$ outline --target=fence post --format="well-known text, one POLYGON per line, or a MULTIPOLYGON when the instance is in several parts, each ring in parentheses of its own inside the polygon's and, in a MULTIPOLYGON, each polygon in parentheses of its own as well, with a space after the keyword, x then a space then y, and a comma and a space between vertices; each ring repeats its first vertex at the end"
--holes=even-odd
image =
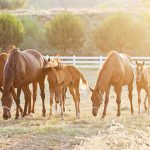
POLYGON ((51 57, 48 55, 46 55, 45 58, 47 60, 51 57))
POLYGON ((100 59, 100 67, 102 67, 103 60, 103 56, 101 54, 100 59))
POLYGON ((73 64, 75 67, 76 63, 76 57, 77 56, 73 55, 73 64))

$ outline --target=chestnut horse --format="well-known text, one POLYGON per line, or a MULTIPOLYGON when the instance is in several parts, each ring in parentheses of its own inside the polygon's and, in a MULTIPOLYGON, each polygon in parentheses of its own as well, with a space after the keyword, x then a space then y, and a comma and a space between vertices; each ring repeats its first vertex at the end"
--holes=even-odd
MULTIPOLYGON (((3 74, 4 66, 8 57, 8 54, 6 53, 1 53, 0 56, 0 91, 3 92, 2 86, 3 84, 3 74)), ((14 90, 12 91, 12 95, 16 103, 16 94, 14 90)), ((20 105, 19 107, 21 114, 23 111, 20 105)))
POLYGON ((104 108, 103 113, 101 118, 103 118, 106 116, 106 112, 108 101, 109 103, 109 98, 110 86, 114 86, 114 89, 117 95, 116 102, 118 106, 117 112, 117 116, 120 116, 120 110, 121 96, 122 86, 127 85, 128 85, 129 95, 130 102, 131 108, 131 113, 133 114, 132 98, 133 82, 134 76, 133 72, 132 63, 130 57, 124 54, 121 54, 115 51, 112 51, 108 56, 101 69, 97 80, 96 85, 94 89, 89 88, 92 92, 91 101, 92 99, 92 110, 93 116, 97 116, 98 110, 103 101, 103 94, 106 93, 105 97, 104 108))
POLYGON ((50 114, 51 116, 52 112, 53 96, 55 95, 55 99, 58 104, 60 102, 61 115, 61 119, 63 119, 63 111, 65 111, 65 106, 64 106, 66 94, 67 87, 68 87, 71 94, 73 98, 75 104, 76 114, 76 118, 79 119, 80 117, 80 93, 79 88, 80 80, 82 80, 82 83, 85 85, 87 85, 87 82, 85 78, 81 72, 75 67, 71 65, 64 65, 62 68, 62 69, 53 68, 52 70, 48 72, 48 78, 50 94, 50 114))
POLYGON ((141 99, 140 95, 141 89, 144 89, 146 93, 146 97, 144 101, 144 105, 145 111, 147 111, 147 107, 146 104, 147 96, 148 98, 148 104, 149 102, 148 110, 148 114, 149 114, 150 98, 150 67, 146 66, 144 66, 144 62, 145 61, 141 62, 136 61, 136 81, 138 96, 138 112, 140 115, 140 109, 141 99))
POLYGON ((10 111, 12 103, 12 98, 11 93, 15 86, 16 89, 17 87, 17 101, 16 99, 17 105, 16 114, 16 118, 18 118, 19 114, 19 110, 21 89, 24 91, 26 98, 24 112, 26 114, 28 103, 29 101, 29 110, 31 110, 31 93, 28 85, 33 82, 33 84, 38 82, 40 86, 42 102, 43 107, 42 112, 43 112, 43 116, 45 116, 45 111, 46 113, 44 99, 45 99, 44 86, 45 74, 45 70, 43 73, 43 69, 47 67, 48 63, 47 62, 40 53, 34 50, 30 49, 22 51, 18 49, 12 49, 10 53, 5 65, 4 69, 3 78, 3 91, 2 98, 3 114, 3 118, 6 119, 10 118, 10 111))

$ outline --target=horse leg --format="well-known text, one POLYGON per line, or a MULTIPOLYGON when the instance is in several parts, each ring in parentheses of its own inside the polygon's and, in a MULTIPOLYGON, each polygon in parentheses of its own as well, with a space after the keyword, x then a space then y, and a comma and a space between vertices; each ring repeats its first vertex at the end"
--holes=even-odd
POLYGON ((144 101, 144 106, 145 112, 147 112, 147 108, 146 103, 148 97, 146 93, 146 95, 144 101))
POLYGON ((110 89, 110 85, 106 91, 106 96, 105 97, 104 108, 103 113, 101 118, 103 119, 106 115, 107 106, 109 101, 109 97, 110 89))
POLYGON ((37 92, 37 82, 34 82, 33 85, 33 100, 32 113, 36 112, 34 110, 36 100, 37 92))
POLYGON ((19 115, 19 111, 20 101, 21 87, 18 87, 17 90, 17 97, 16 102, 17 106, 16 111, 16 115, 15 119, 18 119, 19 115))
POLYGON ((45 75, 39 82, 41 94, 42 102, 42 108, 43 106, 42 111, 44 118, 45 116, 46 111, 45 106, 45 94, 44 90, 45 86, 44 85, 45 75))
POLYGON ((28 116, 31 112, 31 93, 29 87, 29 85, 25 85, 27 86, 23 86, 22 89, 24 93, 25 97, 25 101, 24 112, 24 116, 26 116, 27 114, 27 109, 28 107, 28 116))
POLYGON ((131 106, 130 110, 131 109, 132 116, 134 112, 133 110, 132 97, 133 85, 133 83, 129 84, 128 87, 129 95, 128 95, 130 102, 130 108, 131 106))
POLYGON ((148 86, 146 86, 145 90, 147 94, 148 98, 148 105, 149 103, 148 108, 148 114, 149 116, 150 103, 150 90, 148 86))
POLYGON ((141 88, 139 88, 137 89, 138 95, 138 113, 140 116, 140 110, 141 98, 140 96, 141 88))
POLYGON ((120 116, 120 110, 121 96, 122 86, 118 85, 120 86, 116 86, 114 87, 117 97, 116 102, 118 106, 117 113, 117 117, 120 116))
POLYGON ((60 106, 61 116, 61 120, 63 120, 63 103, 62 96, 62 92, 60 95, 60 106))
POLYGON ((54 91, 49 85, 50 95, 50 110, 49 119, 52 114, 52 107, 53 101, 54 91))
POLYGON ((73 98, 75 104, 76 114, 76 118, 79 119, 78 112, 77 100, 76 97, 74 89, 71 83, 69 86, 69 90, 73 98))
POLYGON ((79 86, 79 82, 75 88, 76 96, 78 110, 78 117, 76 118, 80 119, 80 95, 79 86))
POLYGON ((63 103, 63 110, 65 113, 65 105, 66 93, 66 88, 68 87, 63 87, 62 97, 63 103))
MULTIPOLYGON (((15 92, 15 91, 14 87, 12 90, 12 95, 16 104, 17 107, 17 96, 15 92)), ((20 105, 18 106, 22 117, 23 114, 23 110, 21 106, 20 105)))

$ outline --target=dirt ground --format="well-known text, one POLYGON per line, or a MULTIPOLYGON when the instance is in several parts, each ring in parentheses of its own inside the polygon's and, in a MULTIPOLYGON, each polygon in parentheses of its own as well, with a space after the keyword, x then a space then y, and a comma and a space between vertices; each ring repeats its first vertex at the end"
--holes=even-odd
MULTIPOLYGON (((47 114, 46 118, 42 118, 42 105, 40 95, 38 91, 38 94, 34 116, 16 120, 14 119, 15 115, 15 105, 13 105, 12 112, 12 119, 5 121, 2 118, 2 106, 0 112, 0 149, 3 150, 44 150, 59 150, 74 149, 78 150, 87 149, 91 150, 94 149, 108 150, 109 149, 113 150, 132 149, 146 150, 150 149, 150 118, 144 111, 143 102, 141 105, 141 115, 139 116, 137 112, 137 96, 136 87, 134 84, 133 98, 134 116, 131 115, 130 110, 130 106, 128 96, 128 92, 127 87, 124 87, 122 92, 121 113, 121 117, 116 117, 116 103, 114 89, 111 89, 110 98, 107 111, 107 115, 105 119, 100 119, 103 109, 103 105, 100 109, 97 117, 93 117, 91 111, 91 102, 90 98, 91 94, 89 90, 83 91, 81 89, 81 119, 76 121, 75 116, 75 109, 74 104, 72 98, 69 93, 67 93, 66 106, 66 110, 64 118, 64 122, 60 120, 59 114, 54 115, 49 119, 48 120, 49 108, 49 91, 47 81, 45 90, 46 96, 46 106, 47 114)), ((89 82, 89 85, 93 87, 98 76, 99 70, 85 70, 81 70, 89 82)), ((145 99, 145 94, 146 93, 142 92, 142 99, 145 99)), ((24 99, 22 94, 21 101, 23 107, 24 99)))

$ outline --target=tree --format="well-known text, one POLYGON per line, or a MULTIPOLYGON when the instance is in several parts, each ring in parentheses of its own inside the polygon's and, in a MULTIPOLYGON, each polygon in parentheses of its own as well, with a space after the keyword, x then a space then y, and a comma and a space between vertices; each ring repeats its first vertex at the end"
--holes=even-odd
POLYGON ((99 49, 104 52, 107 52, 113 50, 137 50, 141 49, 144 39, 145 33, 141 23, 136 20, 135 20, 130 16, 126 14, 122 13, 118 13, 114 14, 105 18, 103 22, 95 29, 94 34, 95 43, 98 49, 99 49))
POLYGON ((46 35, 48 42, 49 46, 54 49, 58 49, 66 51, 68 49, 77 49, 81 47, 82 47, 84 40, 84 27, 83 23, 80 18, 76 16, 69 12, 63 12, 53 18, 52 20, 47 23, 46 28, 46 35))
POLYGON ((39 24, 38 20, 32 17, 24 17, 22 18, 21 19, 22 23, 24 27, 25 32, 23 40, 20 45, 22 49, 32 48, 35 49, 43 49, 44 46, 45 48, 46 42, 45 43, 44 32, 45 34, 43 27, 42 29, 40 22, 39 24))
POLYGON ((1 14, 0 17, 0 47, 3 49, 8 45, 12 44, 17 45, 23 40, 24 30, 24 28, 22 24, 18 18, 12 15, 8 14, 1 14))
POLYGON ((23 6, 25 4, 26 0, 0 0, 0 9, 14 9, 19 8, 23 6))

